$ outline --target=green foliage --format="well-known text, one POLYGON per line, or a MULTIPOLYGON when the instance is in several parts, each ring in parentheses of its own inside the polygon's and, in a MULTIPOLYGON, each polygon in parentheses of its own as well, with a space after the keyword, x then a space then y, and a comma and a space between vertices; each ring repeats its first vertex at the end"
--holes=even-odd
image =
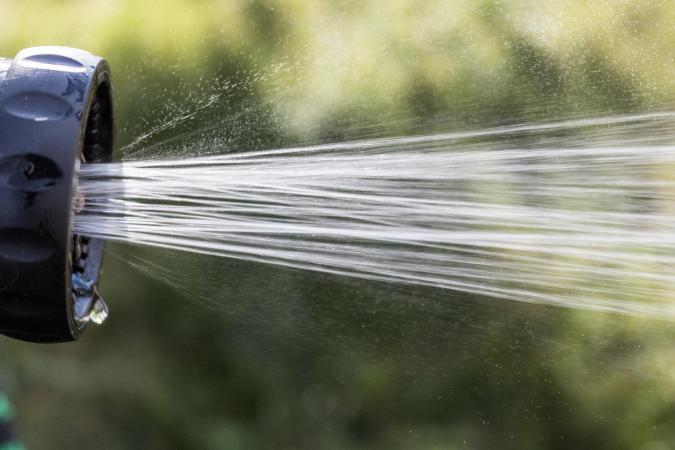
MULTIPOLYGON (((110 321, 75 344, 45 347, 2 340, 1 379, 16 404, 20 431, 29 448, 188 449, 289 448, 364 449, 471 448, 585 448, 606 449, 667 448, 675 441, 675 390, 673 332, 670 323, 506 302, 429 289, 385 285, 257 265, 111 245, 102 288, 112 311, 110 321)), ((23 47, 44 44, 82 47, 107 57, 113 66, 120 149, 153 128, 157 132, 131 149, 154 146, 138 156, 240 150, 375 136, 443 131, 525 121, 667 108, 675 90, 673 49, 675 4, 661 1, 557 0, 356 1, 142 1, 37 0, 0 2, 0 54, 10 56, 23 47)))

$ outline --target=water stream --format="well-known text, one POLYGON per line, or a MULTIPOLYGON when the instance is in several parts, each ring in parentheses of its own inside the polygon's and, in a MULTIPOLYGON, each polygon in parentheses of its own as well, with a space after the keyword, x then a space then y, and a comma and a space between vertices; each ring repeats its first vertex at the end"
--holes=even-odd
POLYGON ((503 299, 675 318, 675 146, 675 113, 659 113, 552 122, 442 134, 361 141, 177 159, 128 160, 111 164, 82 166, 78 187, 86 199, 85 211, 76 217, 75 232, 112 240, 382 281, 430 286, 503 299))

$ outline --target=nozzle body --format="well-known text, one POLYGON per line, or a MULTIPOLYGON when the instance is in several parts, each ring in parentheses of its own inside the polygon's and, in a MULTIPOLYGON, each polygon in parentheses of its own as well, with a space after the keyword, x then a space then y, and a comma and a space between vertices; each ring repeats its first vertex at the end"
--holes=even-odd
POLYGON ((78 210, 77 172, 82 162, 106 162, 112 159, 113 125, 110 69, 103 59, 82 50, 60 47, 37 47, 21 51, 14 59, 0 59, 0 210, 0 333, 25 340, 43 342, 61 342, 78 338, 86 327, 89 313, 98 299, 96 291, 103 255, 103 242, 72 234, 73 215, 78 210))

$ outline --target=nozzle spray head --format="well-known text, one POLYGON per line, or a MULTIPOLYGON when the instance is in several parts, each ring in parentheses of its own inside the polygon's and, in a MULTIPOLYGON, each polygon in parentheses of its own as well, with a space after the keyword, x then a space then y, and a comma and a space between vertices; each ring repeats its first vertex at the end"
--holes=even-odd
POLYGON ((0 333, 24 340, 38 342, 60 342, 78 339, 89 322, 101 323, 107 315, 107 307, 98 293, 97 287, 103 258, 103 241, 72 234, 73 215, 81 211, 83 200, 77 189, 77 175, 81 163, 98 163, 112 161, 113 123, 110 69, 102 58, 81 50, 61 47, 36 47, 23 50, 13 59, 0 59, 0 211, 0 333))

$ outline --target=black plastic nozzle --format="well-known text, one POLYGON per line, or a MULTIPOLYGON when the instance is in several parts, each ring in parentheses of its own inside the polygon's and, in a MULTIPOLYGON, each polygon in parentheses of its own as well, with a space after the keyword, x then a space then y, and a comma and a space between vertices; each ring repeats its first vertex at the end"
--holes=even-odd
POLYGON ((61 47, 34 47, 22 51, 13 59, 0 59, 0 333, 20 339, 39 342, 59 342, 77 339, 90 321, 101 322, 107 314, 107 308, 96 290, 103 257, 103 241, 75 235, 72 231, 73 216, 80 210, 83 200, 77 189, 77 173, 81 163, 109 162, 112 158, 113 124, 110 71, 107 63, 101 58, 81 50, 61 47))

